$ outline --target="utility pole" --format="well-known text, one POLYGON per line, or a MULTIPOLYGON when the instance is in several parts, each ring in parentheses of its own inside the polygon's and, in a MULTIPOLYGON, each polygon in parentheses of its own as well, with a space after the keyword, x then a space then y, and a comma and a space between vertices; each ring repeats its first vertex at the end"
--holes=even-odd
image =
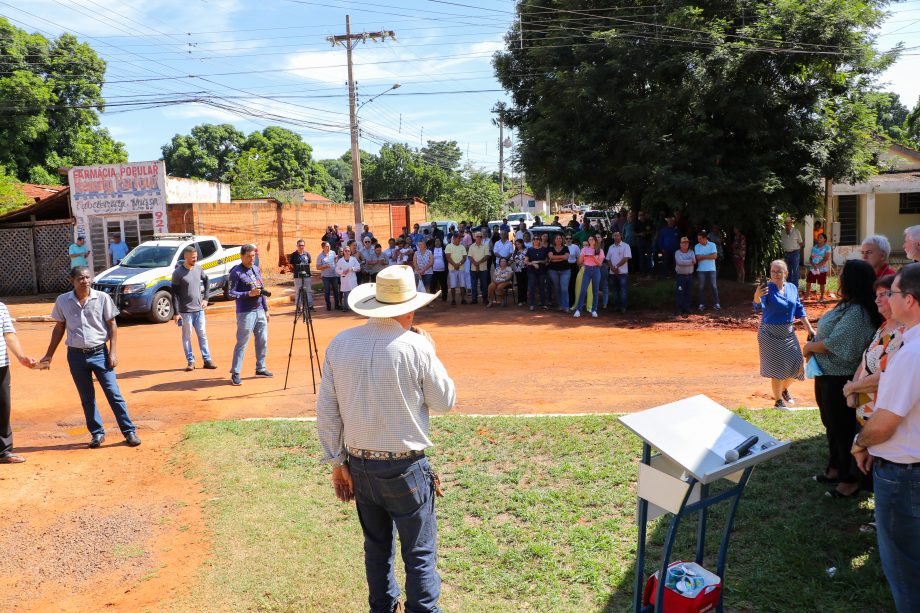
POLYGON ((355 83, 353 76, 352 49, 360 42, 365 42, 369 39, 375 41, 384 41, 388 37, 395 40, 395 34, 392 30, 355 34, 351 34, 350 21, 350 16, 346 14, 346 34, 327 37, 327 41, 333 45, 342 44, 346 49, 349 92, 349 102, 352 162, 353 180, 353 197, 355 220, 355 227, 359 228, 364 220, 363 184, 362 180, 360 156, 355 83))
POLYGON ((503 118, 501 112, 498 117, 499 135, 499 164, 500 186, 500 191, 503 196, 504 194, 504 159, 503 152, 504 148, 503 125, 503 118))

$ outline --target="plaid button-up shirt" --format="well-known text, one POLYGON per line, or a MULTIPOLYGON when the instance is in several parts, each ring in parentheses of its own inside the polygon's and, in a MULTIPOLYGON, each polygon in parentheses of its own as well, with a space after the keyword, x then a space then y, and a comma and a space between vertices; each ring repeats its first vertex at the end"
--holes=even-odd
POLYGON ((326 350, 321 384, 316 405, 318 435, 324 452, 324 461, 340 464, 346 457, 345 447, 359 449, 394 452, 422 450, 433 445, 428 436, 430 411, 442 413, 449 411, 455 405, 455 387, 429 341, 420 335, 406 330, 395 320, 387 318, 370 318, 365 325, 346 330, 335 337, 326 350))

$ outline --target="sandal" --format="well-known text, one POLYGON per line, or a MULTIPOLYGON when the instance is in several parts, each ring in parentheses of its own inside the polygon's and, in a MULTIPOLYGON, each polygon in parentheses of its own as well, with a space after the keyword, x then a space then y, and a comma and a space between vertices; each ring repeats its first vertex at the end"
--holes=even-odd
POLYGON ((26 462, 26 458, 15 454, 10 453, 0 456, 0 464, 15 464, 22 463, 26 462))

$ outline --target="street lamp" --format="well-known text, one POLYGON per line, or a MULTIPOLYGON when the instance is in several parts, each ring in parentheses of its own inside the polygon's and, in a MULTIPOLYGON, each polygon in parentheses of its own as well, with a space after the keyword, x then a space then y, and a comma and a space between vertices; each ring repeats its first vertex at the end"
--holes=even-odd
MULTIPOLYGON (((355 97, 353 92, 350 97, 351 143, 353 179, 353 197, 356 229, 364 222, 364 209, 363 188, 359 144, 359 134, 357 114, 362 107, 379 97, 402 86, 400 83, 395 83, 391 87, 367 100, 357 107, 355 103, 355 97)), ((352 69, 349 64, 349 71, 352 69)), ((351 84, 351 74, 349 80, 351 84)))

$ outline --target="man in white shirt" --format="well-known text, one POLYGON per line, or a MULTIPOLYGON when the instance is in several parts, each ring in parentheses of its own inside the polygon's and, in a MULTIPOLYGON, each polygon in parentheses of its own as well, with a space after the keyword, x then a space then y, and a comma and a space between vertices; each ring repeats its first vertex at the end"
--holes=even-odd
POLYGON ((789 279, 796 283, 798 282, 800 272, 801 250, 804 243, 802 236, 798 229, 794 227, 794 220, 790 217, 786 217, 784 221, 784 229, 781 233, 781 240, 784 253, 784 259, 787 265, 789 273, 789 279))
POLYGON ((395 532, 399 534, 406 572, 405 611, 437 611, 441 580, 436 568, 437 532, 434 497, 441 492, 438 479, 425 456, 425 450, 433 445, 428 436, 429 412, 445 413, 456 404, 455 386, 437 355, 430 334, 412 325, 415 310, 428 304, 439 295, 417 292, 414 271, 408 266, 390 266, 379 273, 375 284, 362 284, 350 293, 347 304, 356 313, 370 318, 365 325, 340 332, 328 345, 316 407, 318 436, 324 453, 323 461, 332 464, 332 481, 335 495, 343 502, 355 501, 364 536, 365 566, 371 611, 391 611, 398 610, 400 593, 394 572, 395 532))
POLYGON ((874 413, 854 440, 851 452, 863 473, 873 470, 877 532, 881 563, 890 586, 897 610, 902 613, 920 611, 920 465, 920 264, 914 263, 903 268, 898 272, 888 293, 893 319, 904 324, 907 329, 903 336, 903 345, 891 359, 881 376, 874 413))
POLYGON ((613 293, 614 309, 618 308, 621 313, 625 313, 627 308, 628 263, 631 258, 631 249, 629 245, 622 241, 622 234, 616 230, 613 234, 613 242, 608 249, 606 256, 605 263, 610 272, 609 285, 613 293))

